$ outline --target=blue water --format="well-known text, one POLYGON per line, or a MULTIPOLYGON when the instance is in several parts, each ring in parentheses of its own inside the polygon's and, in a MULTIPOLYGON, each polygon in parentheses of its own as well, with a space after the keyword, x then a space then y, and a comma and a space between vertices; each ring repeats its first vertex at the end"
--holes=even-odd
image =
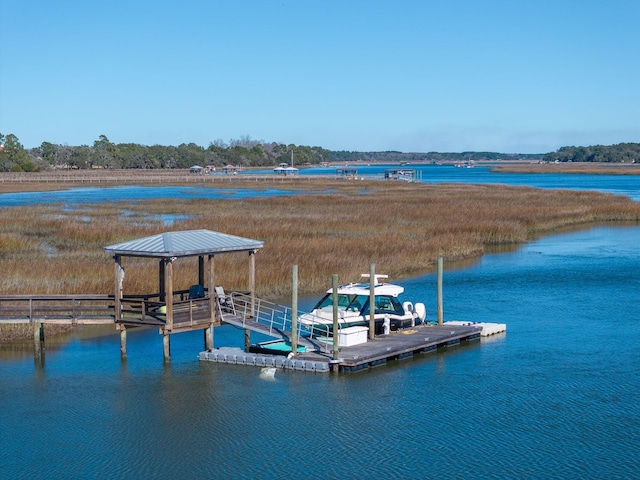
MULTIPOLYGON (((128 337, 128 362, 119 361, 119 337, 113 331, 93 338, 78 330, 66 344, 48 344, 44 366, 34 363, 30 346, 0 361, 0 478, 183 478, 198 479, 303 478, 374 479, 471 478, 581 478, 598 479, 635 478, 640 470, 640 254, 640 226, 601 227, 549 236, 507 253, 485 255, 471 266, 444 265, 444 319, 508 323, 508 333, 355 374, 336 375, 278 371, 274 379, 264 379, 254 367, 215 364, 196 360, 203 343, 202 331, 173 336, 171 364, 163 364, 161 336, 154 330, 132 330, 128 337)), ((399 282, 405 286, 407 299, 425 301, 431 320, 436 308, 436 277, 428 275, 399 282)), ((243 332, 226 325, 215 330, 216 346, 242 345, 243 332)))
MULTIPOLYGON (((240 199, 250 197, 264 197, 296 194, 301 192, 275 188, 261 190, 193 186, 121 186, 108 188, 91 187, 45 192, 0 193, 0 207, 44 203, 60 203, 70 206, 100 202, 128 202, 155 198, 210 199, 240 199)), ((501 184, 519 186, 530 186, 547 189, 565 189, 597 190, 614 194, 626 195, 635 200, 640 202, 640 176, 619 175, 549 174, 521 174, 495 173, 484 167, 477 167, 472 169, 433 165, 413 165, 409 167, 419 171, 422 183, 458 183, 501 184)), ((382 178, 384 171, 390 165, 357 166, 359 176, 366 178, 382 178)), ((307 168, 300 171, 300 176, 334 176, 336 168, 307 168)), ((273 174, 272 170, 248 172, 254 174, 273 174)))
POLYGON ((0 207, 7 207, 24 205, 48 203, 61 203, 67 205, 85 204, 107 202, 127 202, 160 198, 175 199, 196 199, 200 198, 215 199, 241 199, 251 197, 263 197, 287 195, 294 195, 301 192, 278 189, 269 189, 259 190, 227 188, 210 188, 190 186, 152 186, 154 187, 130 185, 109 188, 87 187, 56 191, 5 193, 0 194, 0 207))

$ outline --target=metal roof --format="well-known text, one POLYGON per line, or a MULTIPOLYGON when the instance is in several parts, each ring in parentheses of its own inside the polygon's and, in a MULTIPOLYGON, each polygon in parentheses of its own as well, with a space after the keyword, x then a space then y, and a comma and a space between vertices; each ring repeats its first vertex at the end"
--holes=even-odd
POLYGON ((197 230, 169 232, 133 240, 104 247, 105 252, 117 255, 152 257, 179 257, 258 250, 264 246, 264 242, 202 229, 197 230))

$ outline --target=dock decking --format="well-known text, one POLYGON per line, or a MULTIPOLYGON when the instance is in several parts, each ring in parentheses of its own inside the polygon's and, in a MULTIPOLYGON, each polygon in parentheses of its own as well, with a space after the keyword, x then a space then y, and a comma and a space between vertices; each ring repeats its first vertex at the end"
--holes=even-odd
POLYGON ((474 325, 445 325, 420 325, 409 329, 378 336, 373 340, 355 346, 340 347, 338 360, 334 361, 330 354, 315 352, 301 353, 290 358, 280 355, 272 355, 257 353, 247 353, 238 348, 222 348, 201 352, 198 358, 202 361, 239 364, 262 367, 272 367, 295 370, 319 372, 329 372, 332 365, 337 364, 341 372, 353 372, 377 366, 392 360, 406 358, 418 353, 427 353, 442 347, 456 345, 463 341, 479 340, 482 332, 482 326, 474 325))

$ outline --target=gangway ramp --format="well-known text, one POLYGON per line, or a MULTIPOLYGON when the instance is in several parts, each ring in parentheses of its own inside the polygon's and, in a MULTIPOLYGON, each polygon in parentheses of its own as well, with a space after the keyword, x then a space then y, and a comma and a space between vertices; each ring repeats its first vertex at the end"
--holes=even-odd
MULTIPOLYGON (((218 297, 218 305, 221 322, 260 333, 275 338, 281 338, 290 343, 293 335, 292 333, 291 308, 258 298, 253 298, 246 293, 234 292, 223 297, 218 297)), ((302 326, 298 324, 296 331, 298 345, 305 346, 308 351, 325 351, 327 347, 327 342, 311 338, 304 332, 302 326)))

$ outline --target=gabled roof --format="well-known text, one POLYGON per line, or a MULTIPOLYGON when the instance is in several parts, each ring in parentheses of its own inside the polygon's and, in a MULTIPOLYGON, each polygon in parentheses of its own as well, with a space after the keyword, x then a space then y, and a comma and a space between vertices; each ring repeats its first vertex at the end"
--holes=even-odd
POLYGON ((117 255, 165 258, 248 251, 260 249, 264 246, 264 242, 202 229, 186 231, 168 232, 125 242, 104 247, 105 252, 117 255))

